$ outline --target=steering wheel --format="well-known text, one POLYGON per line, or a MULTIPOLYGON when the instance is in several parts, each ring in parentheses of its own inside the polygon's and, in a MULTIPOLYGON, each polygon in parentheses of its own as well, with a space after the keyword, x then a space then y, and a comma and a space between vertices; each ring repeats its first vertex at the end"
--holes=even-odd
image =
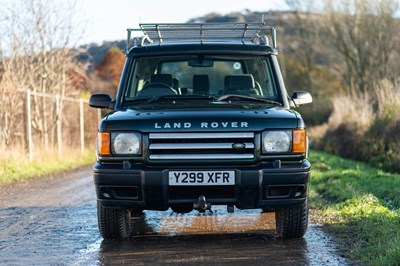
POLYGON ((170 86, 169 86, 163 83, 151 83, 142 87, 142 89, 137 95, 137 97, 160 96, 163 95, 177 95, 177 91, 170 86))

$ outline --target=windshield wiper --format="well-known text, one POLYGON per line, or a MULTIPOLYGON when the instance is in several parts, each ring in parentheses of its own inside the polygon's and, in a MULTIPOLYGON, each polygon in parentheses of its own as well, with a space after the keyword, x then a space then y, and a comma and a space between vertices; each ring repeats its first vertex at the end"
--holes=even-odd
POLYGON ((249 96, 239 95, 230 94, 228 95, 224 95, 218 98, 217 100, 219 101, 234 100, 238 100, 253 101, 267 103, 282 106, 282 103, 270 99, 262 98, 258 98, 249 96))

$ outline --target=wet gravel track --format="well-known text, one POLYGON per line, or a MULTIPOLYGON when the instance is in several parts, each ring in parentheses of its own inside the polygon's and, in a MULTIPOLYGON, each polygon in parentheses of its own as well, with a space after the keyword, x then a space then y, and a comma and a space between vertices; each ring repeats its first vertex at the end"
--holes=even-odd
POLYGON ((310 225, 304 239, 286 240, 276 239, 274 235, 274 213, 262 213, 258 210, 244 211, 237 210, 232 214, 227 213, 226 208, 222 206, 213 207, 214 214, 209 213, 201 214, 196 211, 186 214, 176 214, 171 211, 161 212, 147 211, 135 231, 140 235, 132 235, 130 239, 125 241, 103 241, 98 232, 95 194, 90 169, 86 168, 71 173, 18 184, 0 187, 0 265, 113 265, 117 264, 140 265, 178 264, 185 265, 196 264, 225 265, 349 265, 345 259, 337 255, 334 242, 316 225, 310 225))

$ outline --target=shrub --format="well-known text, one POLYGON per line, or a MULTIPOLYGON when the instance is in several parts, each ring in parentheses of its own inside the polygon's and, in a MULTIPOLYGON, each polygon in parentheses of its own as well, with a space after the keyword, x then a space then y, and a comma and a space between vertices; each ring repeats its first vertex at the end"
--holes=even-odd
POLYGON ((332 100, 333 111, 328 121, 326 130, 323 136, 311 136, 311 140, 318 139, 318 143, 313 143, 313 147, 325 150, 332 153, 340 155, 345 157, 360 160, 361 141, 362 137, 368 130, 373 120, 374 114, 370 102, 370 97, 366 94, 361 94, 359 95, 343 95, 335 96, 332 100))
POLYGON ((392 171, 400 171, 400 134, 400 118, 398 115, 400 111, 400 86, 393 87, 386 83, 376 90, 377 108, 375 118, 368 131, 363 139, 363 147, 362 151, 363 159, 367 161, 372 165, 392 171))
POLYGON ((323 126, 324 130, 310 130, 310 137, 312 147, 323 150, 349 158, 368 162, 377 167, 392 171, 400 171, 400 118, 398 114, 400 113, 400 86, 395 86, 384 80, 372 93, 340 95, 332 98, 333 111, 326 125, 323 126))
POLYGON ((310 70, 298 59, 289 55, 282 55, 281 60, 282 71, 285 78, 285 84, 290 96, 294 91, 303 90, 308 91, 312 94, 313 100, 311 104, 298 108, 298 110, 306 121, 308 126, 321 124, 327 122, 332 110, 330 99, 331 95, 337 94, 343 87, 338 77, 327 67, 318 65, 312 65, 310 70))

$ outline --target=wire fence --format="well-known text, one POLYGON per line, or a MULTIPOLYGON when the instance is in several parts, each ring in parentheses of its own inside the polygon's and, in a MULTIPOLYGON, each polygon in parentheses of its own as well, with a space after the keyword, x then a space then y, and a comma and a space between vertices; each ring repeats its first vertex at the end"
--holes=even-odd
POLYGON ((88 106, 88 99, 76 98, 37 92, 30 90, 23 92, 19 91, 3 92, 0 96, 3 104, 0 108, 0 146, 7 150, 25 150, 27 155, 31 161, 36 154, 55 148, 61 157, 64 150, 73 148, 74 149, 79 149, 83 155, 86 146, 93 146, 96 136, 99 121, 101 117, 101 113, 99 109, 93 109, 88 106))

